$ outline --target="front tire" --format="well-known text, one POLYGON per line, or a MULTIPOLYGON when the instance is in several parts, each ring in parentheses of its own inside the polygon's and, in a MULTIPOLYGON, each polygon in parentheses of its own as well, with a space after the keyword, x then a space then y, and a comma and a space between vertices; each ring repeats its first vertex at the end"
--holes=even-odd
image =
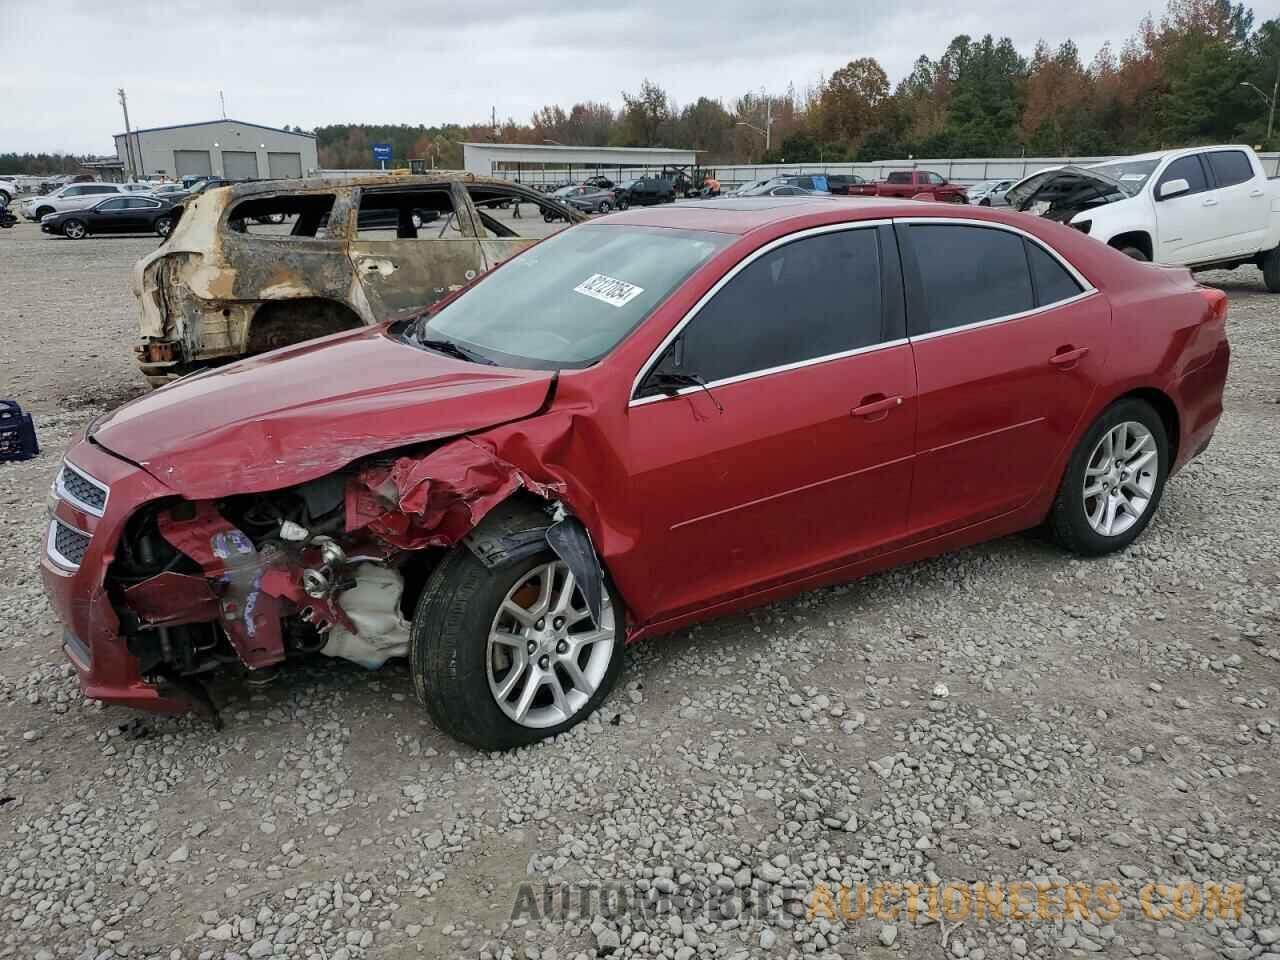
POLYGON ((83 221, 76 219, 67 220, 63 225, 62 230, 64 236, 69 239, 80 239, 87 235, 87 228, 83 221))
POLYGON ((413 622, 410 656, 415 688, 433 721, 445 733, 482 750, 503 750, 526 745, 568 730, 595 711, 614 685, 622 667, 624 628, 622 606, 608 589, 599 628, 586 612, 585 600, 565 565, 550 550, 505 566, 488 569, 464 546, 449 554, 431 574, 419 601, 413 622))
POLYGON ((1141 262, 1150 262, 1150 258, 1143 249, 1133 246, 1122 246, 1117 248, 1124 255, 1141 262))
POLYGON ((1049 517, 1049 527, 1055 539, 1068 550, 1084 556, 1101 556, 1127 547, 1147 528, 1159 506, 1170 465, 1170 450, 1164 424, 1157 412, 1146 402, 1128 398, 1112 405, 1098 418, 1080 440, 1068 464, 1049 517))

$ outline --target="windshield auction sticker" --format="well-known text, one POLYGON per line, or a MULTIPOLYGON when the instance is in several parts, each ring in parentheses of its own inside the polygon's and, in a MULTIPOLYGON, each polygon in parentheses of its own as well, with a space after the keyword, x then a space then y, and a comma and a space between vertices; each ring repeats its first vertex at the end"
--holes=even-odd
POLYGON ((596 273, 575 287, 574 291, 620 308, 644 291, 643 288, 621 280, 596 273))

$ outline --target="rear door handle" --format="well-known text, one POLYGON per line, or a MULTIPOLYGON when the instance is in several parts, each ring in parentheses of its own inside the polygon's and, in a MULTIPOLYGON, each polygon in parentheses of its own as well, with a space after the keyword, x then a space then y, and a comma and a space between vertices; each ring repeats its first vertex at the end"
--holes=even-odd
POLYGON ((1068 347, 1059 351, 1049 358, 1050 363, 1063 369, 1066 369, 1072 366, 1090 352, 1088 347, 1074 348, 1068 347))
POLYGON ((881 396, 877 399, 873 399, 876 395, 872 395, 863 399, 862 403, 851 410, 852 416, 869 419, 881 419, 894 409, 902 404, 903 400, 902 396, 885 397, 881 396))
POLYGON ((1218 205, 1219 201, 1213 198, 1210 198, 1203 201, 1203 206, 1214 206, 1218 205))
POLYGON ((1249 195, 1252 198, 1256 198, 1264 196, 1264 191, 1261 189, 1255 189, 1250 192, 1249 195))

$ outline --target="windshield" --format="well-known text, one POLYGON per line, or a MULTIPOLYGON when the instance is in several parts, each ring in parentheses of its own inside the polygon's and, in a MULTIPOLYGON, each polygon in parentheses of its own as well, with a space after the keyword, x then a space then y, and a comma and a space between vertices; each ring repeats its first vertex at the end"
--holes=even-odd
POLYGON ((1159 163, 1158 159, 1136 161, 1130 160, 1094 165, 1087 168, 1110 177, 1120 182, 1126 193, 1133 195, 1137 193, 1154 171, 1159 163))
POLYGON ((585 367, 608 353, 699 266, 734 240, 734 235, 663 228, 614 225, 581 225, 552 236, 501 267, 419 324, 417 339, 421 342, 444 338, 479 356, 507 366, 546 369, 585 367))

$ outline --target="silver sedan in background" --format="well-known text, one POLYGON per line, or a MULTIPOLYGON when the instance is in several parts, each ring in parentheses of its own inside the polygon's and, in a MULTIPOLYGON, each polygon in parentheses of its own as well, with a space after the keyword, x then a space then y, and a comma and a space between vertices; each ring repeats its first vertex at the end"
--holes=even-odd
POLYGON ((1006 191, 1017 181, 1014 179, 993 179, 983 181, 967 189, 968 202, 973 205, 994 206, 1009 206, 1005 197, 1006 191))

